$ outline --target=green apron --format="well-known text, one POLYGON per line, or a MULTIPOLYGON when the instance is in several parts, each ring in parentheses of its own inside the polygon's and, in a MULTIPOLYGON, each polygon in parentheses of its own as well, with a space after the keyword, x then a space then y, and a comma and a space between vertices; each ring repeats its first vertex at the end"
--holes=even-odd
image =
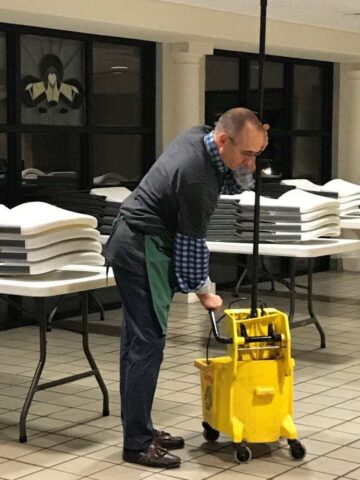
POLYGON ((154 236, 144 235, 145 244, 146 264, 150 287, 154 309, 161 327, 163 333, 165 336, 167 329, 168 315, 171 302, 174 292, 174 279, 173 256, 174 241, 169 237, 161 236, 154 236))

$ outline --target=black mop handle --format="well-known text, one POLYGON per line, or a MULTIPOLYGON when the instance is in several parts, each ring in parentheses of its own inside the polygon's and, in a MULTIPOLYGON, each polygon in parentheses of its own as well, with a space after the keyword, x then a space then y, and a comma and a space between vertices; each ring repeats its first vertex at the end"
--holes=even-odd
MULTIPOLYGON (((250 317, 254 318, 258 316, 257 311, 258 276, 259 260, 259 256, 260 206, 261 184, 261 159, 256 157, 255 186, 254 222, 253 249, 253 278, 251 298, 251 306, 250 317)), ((263 83, 264 72, 265 54, 266 22, 266 16, 267 0, 260 0, 261 10, 260 32, 259 51, 259 76, 258 80, 259 88, 259 115, 260 121, 262 121, 263 111, 264 88, 263 83)))
POLYGON ((267 0, 260 0, 261 9, 260 28, 259 53, 259 67, 258 71, 259 73, 258 78, 259 94, 260 92, 259 99, 259 117, 262 122, 263 116, 264 91, 264 73, 265 55, 266 33, 266 20, 267 0))

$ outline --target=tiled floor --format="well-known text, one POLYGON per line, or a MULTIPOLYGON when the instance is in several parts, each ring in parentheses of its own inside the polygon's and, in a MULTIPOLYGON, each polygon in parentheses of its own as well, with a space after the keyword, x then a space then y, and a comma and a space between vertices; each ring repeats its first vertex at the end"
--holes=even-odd
MULTIPOLYGON (((319 349, 319 336, 313 325, 292 330, 293 352, 296 361, 295 388, 295 417, 300 436, 308 452, 304 461, 294 461, 290 456, 285 442, 269 445, 252 445, 254 457, 250 463, 242 465, 234 463, 231 441, 222 435, 217 443, 211 444, 205 442, 202 435, 201 418, 201 401, 198 370, 193 366, 194 359, 204 355, 209 322, 206 314, 199 305, 173 305, 165 356, 155 400, 153 418, 157 427, 185 436, 186 448, 179 453, 184 461, 179 469, 166 471, 150 469, 124 463, 121 458, 122 434, 119 413, 118 374, 118 337, 92 334, 90 339, 94 355, 109 389, 111 413, 109 417, 100 417, 102 405, 100 392, 92 378, 37 393, 28 417, 28 444, 18 444, 18 424, 20 410, 38 359, 38 331, 36 327, 26 327, 0 332, 0 478, 8 480, 20 478, 28 480, 74 480, 78 479, 109 480, 117 479, 134 480, 145 478, 156 480, 184 479, 245 480, 268 479, 295 480, 360 479, 360 337, 359 332, 360 278, 357 274, 329 272, 315 275, 316 310, 327 335, 327 349, 319 349)), ((74 333, 56 329, 48 337, 48 359, 43 378, 56 379, 65 374, 80 372, 86 364, 81 351, 80 337, 74 333)), ((261 296, 271 306, 287 311, 288 301, 286 297, 261 296)), ((105 324, 118 324, 119 312, 107 312, 105 324)), ((306 305, 305 299, 297 302, 297 316, 302 318, 306 305)), ((221 351, 222 346, 212 345, 212 355, 221 351)), ((248 300, 238 302, 241 307, 250 305, 248 300)), ((228 302, 233 300, 228 293, 224 298, 228 302)))

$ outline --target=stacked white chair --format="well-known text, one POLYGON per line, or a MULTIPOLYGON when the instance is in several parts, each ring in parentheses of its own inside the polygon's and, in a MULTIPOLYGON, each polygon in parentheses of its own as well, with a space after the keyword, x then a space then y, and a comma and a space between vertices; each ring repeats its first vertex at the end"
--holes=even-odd
POLYGON ((101 234, 106 236, 110 234, 112 230, 112 225, 118 214, 121 205, 124 200, 130 195, 131 191, 124 187, 116 186, 114 187, 110 187, 96 188, 92 189, 90 193, 93 195, 99 195, 105 197, 106 201, 105 200, 104 214, 102 218, 100 223, 99 228, 101 234))
MULTIPOLYGON (((316 195, 297 189, 293 189, 274 199, 260 196, 260 242, 287 242, 306 241, 325 236, 337 237, 340 233, 339 205, 336 200, 316 195)), ((255 194, 251 192, 245 192, 239 195, 222 195, 210 223, 207 238, 211 241, 242 241, 247 242, 253 240, 254 220, 254 210, 255 194)))
POLYGON ((294 186, 301 189, 312 192, 315 192, 321 195, 326 195, 331 196, 337 200, 339 204, 340 218, 346 218, 349 216, 360 216, 360 185, 340 179, 334 179, 321 186, 309 181, 305 179, 291 179, 287 180, 282 180, 281 184, 294 186))
POLYGON ((103 265, 104 261, 101 251, 100 233, 96 230, 97 220, 92 216, 67 210, 42 202, 31 202, 22 204, 10 209, 0 204, 0 275, 32 275, 46 273, 70 264, 103 265))

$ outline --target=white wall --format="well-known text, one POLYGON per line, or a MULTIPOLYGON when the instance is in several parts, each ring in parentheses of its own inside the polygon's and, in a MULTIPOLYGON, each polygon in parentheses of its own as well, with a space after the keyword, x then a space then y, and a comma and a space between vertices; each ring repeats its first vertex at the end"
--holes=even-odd
MULTIPOLYGON (((241 50, 257 51, 258 40, 259 20, 255 17, 162 2, 155 0, 45 0, 0 0, 0 17, 2 22, 16 23, 119 36, 165 42, 199 41, 213 43, 216 48, 233 48, 241 50)), ((329 60, 348 58, 360 60, 360 35, 323 28, 305 26, 285 22, 268 20, 267 37, 268 52, 274 54, 301 56, 329 60)))
POLYGON ((338 118, 339 122, 338 135, 338 174, 340 178, 356 183, 360 183, 360 170, 359 166, 360 152, 360 64, 344 64, 340 65, 339 100, 338 118))
MULTIPOLYGON (((160 2, 156 0, 74 0, 0 0, 0 19, 4 22, 91 33, 156 41, 163 43, 160 47, 162 60, 162 81, 158 83, 158 137, 157 148, 159 152, 173 138, 177 129, 174 116, 175 106, 174 90, 175 78, 175 66, 172 51, 172 42, 204 42, 213 47, 243 51, 256 52, 258 47, 259 18, 199 8, 160 2)), ((355 167, 357 154, 360 150, 359 126, 353 116, 360 113, 355 108, 359 100, 353 81, 346 77, 348 70, 354 68, 353 63, 360 62, 360 38, 359 34, 269 20, 267 27, 267 53, 339 62, 339 101, 334 110, 334 125, 338 125, 338 131, 334 131, 335 145, 339 144, 339 156, 336 151, 334 156, 339 158, 339 176, 354 181, 360 181, 360 176, 355 167)), ((199 82, 203 82, 203 60, 201 60, 199 82)), ((204 95, 200 95, 200 112, 203 112, 204 95)))
POLYGON ((162 148, 168 145, 174 136, 175 131, 174 112, 174 95, 175 73, 175 68, 171 44, 167 43, 162 43, 162 67, 163 71, 162 82, 161 100, 162 108, 162 124, 158 126, 162 133, 162 148))

